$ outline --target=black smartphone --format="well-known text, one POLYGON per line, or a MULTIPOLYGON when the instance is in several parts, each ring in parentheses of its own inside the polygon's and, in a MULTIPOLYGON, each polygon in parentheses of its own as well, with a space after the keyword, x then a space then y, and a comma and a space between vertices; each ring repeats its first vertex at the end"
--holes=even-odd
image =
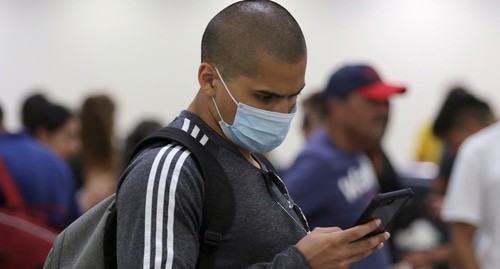
POLYGON ((380 226, 375 230, 364 236, 363 238, 369 237, 390 230, 390 226, 396 215, 400 212, 403 207, 410 199, 413 195, 411 188, 408 188, 390 192, 381 193, 374 197, 368 206, 360 216, 354 225, 355 226, 359 225, 364 224, 372 220, 377 218, 381 220, 380 226))

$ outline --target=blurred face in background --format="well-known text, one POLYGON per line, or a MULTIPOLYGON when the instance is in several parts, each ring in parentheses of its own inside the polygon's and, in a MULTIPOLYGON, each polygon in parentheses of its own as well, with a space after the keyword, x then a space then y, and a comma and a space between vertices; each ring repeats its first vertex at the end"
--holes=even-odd
POLYGON ((494 122, 494 118, 491 114, 491 118, 485 121, 480 120, 476 117, 470 116, 464 113, 464 115, 462 115, 458 118, 457 123, 453 125, 450 129, 444 136, 444 140, 447 145, 452 156, 456 156, 460 146, 465 139, 471 135, 486 127, 494 122))
POLYGON ((352 141, 361 145, 363 150, 377 146, 381 141, 387 125, 389 116, 389 100, 373 100, 362 95, 357 92, 353 92, 343 99, 335 99, 335 108, 333 112, 333 117, 336 117, 339 124, 336 128, 343 128, 345 132, 352 141))
POLYGON ((65 160, 70 160, 74 158, 79 152, 81 147, 80 136, 80 120, 76 117, 70 117, 66 122, 66 123, 56 130, 51 132, 45 130, 38 133, 38 137, 40 141, 48 146, 59 156, 65 160))

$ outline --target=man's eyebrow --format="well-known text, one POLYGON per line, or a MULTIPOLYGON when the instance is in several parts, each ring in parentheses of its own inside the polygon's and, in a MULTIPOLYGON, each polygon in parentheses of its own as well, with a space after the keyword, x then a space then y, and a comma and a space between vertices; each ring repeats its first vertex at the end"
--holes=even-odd
POLYGON ((299 90, 298 90, 294 93, 288 96, 278 94, 270 90, 265 89, 255 90, 258 92, 270 95, 276 97, 284 98, 287 97, 295 96, 299 95, 304 88, 305 88, 305 84, 301 86, 299 90))

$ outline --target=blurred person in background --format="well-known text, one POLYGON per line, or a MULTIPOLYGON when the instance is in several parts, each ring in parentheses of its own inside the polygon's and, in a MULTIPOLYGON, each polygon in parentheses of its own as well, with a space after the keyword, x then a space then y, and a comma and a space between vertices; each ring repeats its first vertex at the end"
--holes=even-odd
MULTIPOLYGON (((4 117, 2 105, 0 102, 0 136, 5 131, 4 124, 4 117)), ((1 191, 0 192, 0 205, 3 205, 5 203, 3 195, 1 191)))
POLYGON ((1 103, 0 104, 0 132, 1 134, 4 130, 3 114, 3 111, 1 103))
MULTIPOLYGON (((406 87, 389 85, 382 81, 374 69, 366 64, 344 65, 333 73, 321 96, 326 109, 325 127, 313 133, 305 146, 292 165, 284 174, 284 179, 289 189, 291 196, 303 210, 312 227, 322 227, 337 226, 344 230, 351 227, 375 195, 380 192, 398 189, 398 182, 379 181, 375 167, 367 153, 381 161, 389 161, 384 156, 380 144, 389 118, 389 98, 395 94, 405 93, 406 87)), ((354 264, 349 268, 389 268, 391 261, 388 247, 354 264)))
MULTIPOLYGON (((372 147, 367 148, 365 152, 372 162, 379 182, 381 186, 381 191, 385 192, 397 189, 400 187, 398 174, 392 165, 388 157, 382 149, 381 140, 372 147)), ((326 110, 323 98, 320 91, 316 91, 303 100, 302 105, 304 115, 301 127, 304 136, 307 140, 316 130, 324 128, 326 114, 326 110)))
POLYGON ((443 147, 442 142, 434 133, 432 124, 425 124, 419 132, 415 147, 415 160, 418 162, 429 162, 435 164, 439 163, 442 155, 443 147))
POLYGON ((498 206, 500 199, 500 172, 498 162, 500 158, 500 123, 497 122, 471 135, 461 144, 453 167, 445 197, 441 214, 444 221, 450 225, 453 264, 458 268, 477 269, 497 269, 500 264, 500 216, 498 206))
POLYGON ((442 198, 446 191, 453 165, 459 148, 466 138, 484 128, 494 123, 496 118, 489 104, 475 96, 468 90, 462 87, 455 87, 450 89, 434 122, 433 127, 433 131, 436 136, 440 138, 444 146, 442 156, 439 165, 440 166, 439 173, 431 188, 431 194, 435 195, 432 200, 441 200, 431 203, 431 215, 439 219, 440 213, 442 198))
POLYGON ((302 104, 303 118, 301 128, 303 135, 306 140, 318 129, 322 128, 324 124, 325 111, 324 110, 323 100, 321 96, 321 91, 314 91, 314 92, 304 99, 303 98, 302 104))
POLYGON ((82 182, 83 186, 79 197, 82 208, 86 211, 105 198, 115 192, 120 174, 122 170, 122 159, 120 151, 116 147, 114 134, 116 105, 111 97, 105 94, 97 94, 88 96, 84 100, 80 111, 81 123, 81 132, 82 152, 80 165, 82 173, 82 182))
POLYGON ((22 108, 22 121, 24 126, 33 136, 53 150, 57 154, 66 161, 70 161, 77 156, 80 150, 80 123, 79 118, 64 106, 50 102, 40 93, 35 93, 26 98, 22 108))
POLYGON ((495 120, 495 116, 488 103, 475 96, 468 90, 461 86, 453 87, 449 90, 439 111, 432 125, 432 130, 434 135, 439 138, 443 146, 443 150, 441 159, 439 163, 439 169, 437 177, 433 180, 425 199, 423 218, 428 221, 437 232, 437 242, 430 247, 410 250, 404 256, 403 261, 415 268, 437 268, 441 269, 450 268, 451 264, 451 250, 448 226, 441 219, 442 204, 448 185, 449 179, 459 147, 467 137, 492 124, 495 120))
POLYGON ((139 122, 130 133, 126 136, 123 152, 123 159, 122 157, 124 167, 127 165, 132 155, 134 149, 139 142, 152 132, 164 126, 158 121, 154 119, 149 119, 144 119, 139 122))
POLYGON ((37 117, 28 119, 29 125, 19 133, 4 132, 0 134, 0 153, 21 194, 33 213, 46 219, 47 224, 57 230, 62 230, 82 213, 75 199, 76 188, 73 175, 69 166, 56 152, 33 136, 31 126, 43 126, 42 121, 52 116, 49 108, 51 104, 41 95, 38 95, 33 102, 32 96, 27 97, 22 106, 22 120, 24 124, 27 117, 26 112, 32 109, 38 113, 37 117))

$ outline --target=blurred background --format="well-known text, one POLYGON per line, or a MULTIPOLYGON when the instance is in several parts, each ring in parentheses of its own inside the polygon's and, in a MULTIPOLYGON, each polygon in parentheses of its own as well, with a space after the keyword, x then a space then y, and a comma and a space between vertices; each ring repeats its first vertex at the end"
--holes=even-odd
MULTIPOLYGON (((116 119, 117 135, 122 138, 143 117, 154 117, 168 122, 187 106, 198 90, 196 75, 200 59, 201 36, 208 21, 220 10, 233 1, 107 0, 65 1, 46 0, 42 1, 17 0, 13 1, 0 1, 0 97, 4 110, 6 128, 15 130, 21 127, 19 117, 21 101, 36 89, 42 89, 52 100, 77 109, 86 95, 104 92, 111 95, 117 103, 116 119)), ((407 94, 394 98, 390 124, 384 142, 386 150, 396 167, 403 170, 414 160, 415 145, 422 128, 432 121, 448 89, 456 83, 468 87, 480 97, 489 101, 493 108, 498 107, 500 98, 496 73, 500 68, 500 32, 499 1, 487 0, 367 0, 363 1, 341 0, 277 0, 292 13, 302 27, 308 46, 308 65, 304 96, 325 86, 329 75, 339 66, 348 62, 366 62, 374 66, 385 81, 403 84, 409 88, 407 94)), ((300 109, 291 131, 284 144, 271 153, 277 166, 286 166, 292 161, 304 143, 300 130, 300 109)))

